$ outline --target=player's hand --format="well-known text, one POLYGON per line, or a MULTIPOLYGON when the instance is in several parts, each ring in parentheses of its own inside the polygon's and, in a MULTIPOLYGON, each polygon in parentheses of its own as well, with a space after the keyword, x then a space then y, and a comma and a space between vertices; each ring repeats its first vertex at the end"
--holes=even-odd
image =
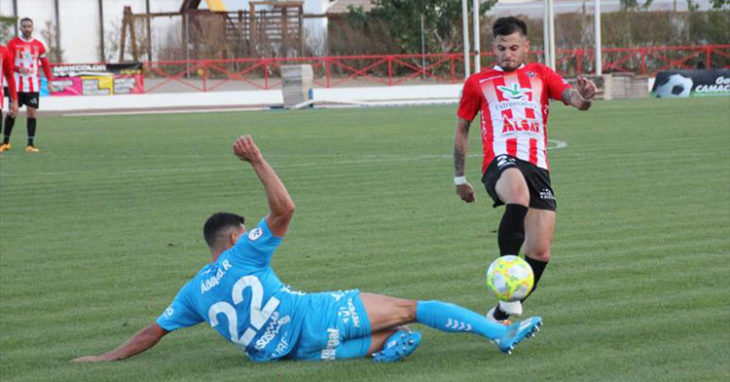
POLYGON ((10 113, 13 117, 17 116, 19 110, 18 101, 16 100, 12 100, 14 101, 11 101, 10 109, 10 113))
POLYGON ((254 142, 252 137, 249 135, 243 135, 237 139, 234 143, 233 148, 234 153, 240 160, 249 162, 254 163, 262 159, 262 155, 259 149, 254 142))
POLYGON ((456 186, 456 192, 463 201, 467 203, 471 203, 476 201, 476 196, 472 186, 468 183, 467 183, 456 186))
POLYGON ((82 363, 95 362, 103 362, 108 360, 99 355, 90 355, 88 356, 84 356, 73 359, 72 362, 82 363))
POLYGON ((588 101, 592 100, 596 93, 597 88, 595 84, 590 80, 581 76, 577 76, 577 89, 579 93, 584 100, 588 101))

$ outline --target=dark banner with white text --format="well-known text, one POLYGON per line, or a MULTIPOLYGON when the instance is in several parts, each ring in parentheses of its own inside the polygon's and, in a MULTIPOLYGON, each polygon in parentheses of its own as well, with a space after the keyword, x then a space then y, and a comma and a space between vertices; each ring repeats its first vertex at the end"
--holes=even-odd
POLYGON ((651 91, 652 96, 662 98, 674 98, 708 96, 730 96, 730 69, 716 69, 714 70, 681 70, 663 71, 658 73, 651 91))

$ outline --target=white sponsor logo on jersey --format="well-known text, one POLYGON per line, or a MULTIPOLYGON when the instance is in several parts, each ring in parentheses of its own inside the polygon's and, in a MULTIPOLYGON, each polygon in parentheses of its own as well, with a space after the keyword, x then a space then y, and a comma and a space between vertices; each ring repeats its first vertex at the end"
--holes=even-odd
POLYGON ((249 232, 249 236, 248 234, 250 240, 254 241, 261 237, 263 233, 262 229, 259 227, 257 227, 249 232))
POLYGON ((275 311, 272 315, 269 323, 264 334, 257 341, 255 346, 257 350, 261 350, 265 348, 278 334, 282 327, 291 321, 289 314, 279 319, 279 312, 275 311))
POLYGON ((326 344, 326 348, 322 350, 321 355, 321 360, 334 360, 336 357, 336 347, 340 344, 339 335, 339 329, 329 328, 327 329, 328 339, 326 344))

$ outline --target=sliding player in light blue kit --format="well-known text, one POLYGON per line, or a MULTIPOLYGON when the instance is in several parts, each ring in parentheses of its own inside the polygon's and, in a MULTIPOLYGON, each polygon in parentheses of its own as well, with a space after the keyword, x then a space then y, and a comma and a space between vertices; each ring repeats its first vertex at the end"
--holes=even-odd
POLYGON ((501 351, 509 353, 517 343, 534 333, 541 324, 541 318, 535 317, 507 326, 489 321, 481 315, 456 305, 439 301, 416 301, 360 292, 355 290, 308 294, 292 290, 281 282, 271 267, 271 258, 286 232, 295 207, 286 188, 266 161, 250 136, 242 136, 234 144, 234 153, 240 160, 250 162, 266 191, 270 212, 253 229, 246 231, 243 217, 228 213, 216 213, 205 222, 204 235, 213 257, 211 263, 202 268, 194 278, 184 285, 170 305, 154 323, 138 332, 124 344, 105 354, 80 357, 74 360, 80 362, 109 361, 125 359, 149 349, 169 332, 205 321, 225 338, 237 345, 254 361, 268 361, 280 359, 309 360, 329 360, 365 357, 371 355, 376 363, 402 360, 420 345, 421 335, 402 325, 417 322, 445 332, 468 332, 483 336, 496 343, 501 351))

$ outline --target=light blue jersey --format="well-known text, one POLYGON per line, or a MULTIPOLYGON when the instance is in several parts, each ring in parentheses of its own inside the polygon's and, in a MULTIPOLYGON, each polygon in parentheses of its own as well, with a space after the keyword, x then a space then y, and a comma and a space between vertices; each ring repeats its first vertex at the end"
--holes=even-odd
POLYGON ((194 278, 184 285, 168 308, 156 321, 167 332, 206 321, 225 338, 241 347, 253 361, 268 361, 288 356, 297 359, 331 359, 340 358, 337 353, 339 345, 352 338, 366 338, 363 344, 358 346, 358 351, 366 352, 371 328, 357 291, 307 294, 293 291, 281 282, 270 266, 272 255, 283 239, 272 235, 265 218, 259 222, 258 226, 242 235, 233 247, 221 254, 215 263, 204 266, 194 278))

